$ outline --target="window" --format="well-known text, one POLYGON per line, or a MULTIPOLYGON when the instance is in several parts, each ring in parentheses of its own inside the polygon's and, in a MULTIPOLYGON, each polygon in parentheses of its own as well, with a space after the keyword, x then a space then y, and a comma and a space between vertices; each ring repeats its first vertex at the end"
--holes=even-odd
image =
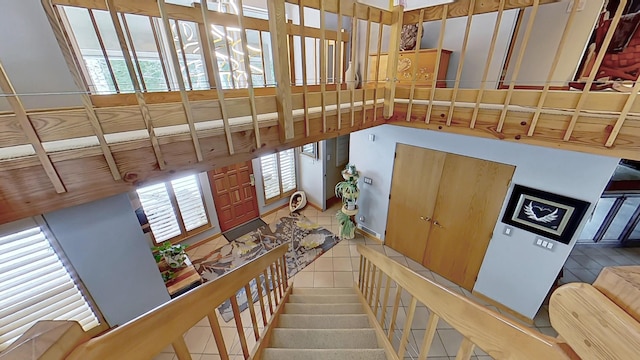
POLYGON ((296 190, 296 174, 294 150, 289 149, 278 153, 261 157, 260 160, 264 189, 265 200, 268 202, 283 198, 288 196, 296 190))
POLYGON ((163 183, 157 184, 137 189, 137 194, 150 226, 155 242, 159 243, 176 238, 183 238, 210 225, 197 175, 191 175, 163 183))
POLYGON ((11 225, 11 230, 4 231, 0 229, 0 310, 0 351, 6 348, 34 324, 41 320, 74 320, 79 322, 85 331, 89 330, 99 325, 100 321, 74 281, 43 231, 34 221, 29 219, 21 222, 19 226, 11 225))

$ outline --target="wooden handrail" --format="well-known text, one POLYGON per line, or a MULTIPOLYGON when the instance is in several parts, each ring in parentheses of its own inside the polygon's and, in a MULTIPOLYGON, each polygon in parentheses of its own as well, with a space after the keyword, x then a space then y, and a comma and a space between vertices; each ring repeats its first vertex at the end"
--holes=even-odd
MULTIPOLYGON (((533 329, 527 328, 464 297, 436 283, 421 276, 413 271, 378 252, 362 245, 358 245, 358 252, 362 254, 361 261, 365 261, 369 264, 368 269, 374 272, 379 271, 393 280, 398 285, 398 290, 403 289, 416 299, 424 304, 430 310, 431 314, 445 321, 464 336, 468 340, 496 359, 568 359, 575 358, 575 354, 556 339, 540 333, 533 329)), ((468 352, 466 348, 460 350, 463 354, 468 352)), ((373 283, 369 281, 367 285, 373 287, 373 283)), ((366 298, 366 286, 363 292, 366 298)), ((403 348, 397 351, 404 352, 403 348)), ((371 297, 371 289, 368 296, 371 297)))
POLYGON ((211 314, 221 304, 228 299, 235 296, 236 292, 261 274, 264 270, 283 258, 288 248, 289 244, 283 244, 260 257, 238 268, 211 282, 205 284, 168 302, 157 308, 103 335, 92 339, 80 345, 71 352, 67 359, 71 360, 76 359, 106 359, 151 358, 161 352, 166 346, 182 339, 183 334, 201 320, 211 314))

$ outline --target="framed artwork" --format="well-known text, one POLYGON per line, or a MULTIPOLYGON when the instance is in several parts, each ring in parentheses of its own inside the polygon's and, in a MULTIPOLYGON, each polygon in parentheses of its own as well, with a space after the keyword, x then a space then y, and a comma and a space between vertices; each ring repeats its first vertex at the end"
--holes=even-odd
POLYGON ((301 154, 311 157, 314 159, 318 159, 318 142, 314 142, 301 146, 300 149, 301 154))
POLYGON ((515 185, 502 220, 505 223, 563 243, 568 244, 573 236, 590 203, 588 202, 519 185, 515 185))

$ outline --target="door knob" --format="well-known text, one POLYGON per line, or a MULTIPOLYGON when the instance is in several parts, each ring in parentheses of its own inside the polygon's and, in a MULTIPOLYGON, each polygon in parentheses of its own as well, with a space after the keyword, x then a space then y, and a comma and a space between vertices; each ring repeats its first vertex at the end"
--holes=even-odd
POLYGON ((424 221, 429 221, 429 223, 432 219, 431 218, 427 216, 428 217, 420 216, 420 219, 424 221))
POLYGON ((445 228, 436 220, 435 219, 432 223, 432 224, 441 228, 445 228))
POLYGON ((251 186, 255 186, 255 179, 254 174, 251 174, 249 175, 250 179, 250 184, 251 186))

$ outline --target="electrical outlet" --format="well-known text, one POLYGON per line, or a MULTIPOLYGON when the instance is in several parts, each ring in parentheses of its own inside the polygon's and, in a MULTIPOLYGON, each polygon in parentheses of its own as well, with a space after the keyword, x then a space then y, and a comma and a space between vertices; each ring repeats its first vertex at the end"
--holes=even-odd
POLYGON ((364 183, 370 185, 372 185, 372 179, 368 177, 364 177, 363 180, 364 183))
MULTIPOLYGON (((586 0, 577 0, 579 1, 577 11, 583 11, 585 8, 586 4, 586 0)), ((571 0, 568 5, 567 9, 567 13, 570 13, 574 5, 574 1, 576 0, 571 0)))

